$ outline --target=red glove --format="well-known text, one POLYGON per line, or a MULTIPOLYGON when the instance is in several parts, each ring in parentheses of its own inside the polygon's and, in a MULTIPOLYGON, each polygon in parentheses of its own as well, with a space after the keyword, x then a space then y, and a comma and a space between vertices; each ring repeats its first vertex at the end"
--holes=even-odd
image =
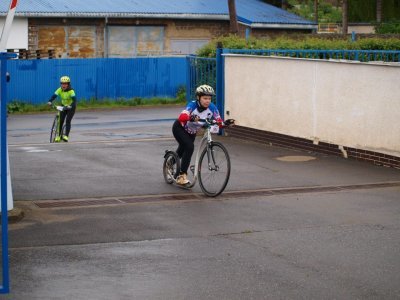
POLYGON ((179 115, 178 119, 181 123, 185 123, 190 120, 190 115, 185 112, 183 112, 179 115))
POLYGON ((216 119, 217 125, 220 127, 218 128, 223 128, 224 127, 224 123, 222 119, 221 118, 217 118, 219 119, 216 119))

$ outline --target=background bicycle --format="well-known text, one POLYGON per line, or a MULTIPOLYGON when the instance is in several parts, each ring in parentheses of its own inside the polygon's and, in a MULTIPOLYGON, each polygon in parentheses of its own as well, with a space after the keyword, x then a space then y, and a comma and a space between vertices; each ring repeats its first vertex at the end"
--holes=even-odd
MULTIPOLYGON (((199 121, 204 123, 205 132, 199 143, 194 164, 190 166, 190 184, 184 186, 182 187, 189 188, 193 187, 198 179, 202 191, 206 196, 215 197, 221 194, 226 187, 229 180, 231 167, 230 158, 227 150, 222 143, 218 142, 212 140, 212 133, 217 133, 219 129, 216 121, 211 119, 200 119, 199 121)), ((176 152, 167 149, 164 156, 163 171, 164 179, 169 184, 175 183, 180 169, 180 159, 176 152)))
POLYGON ((51 106, 57 110, 57 113, 52 124, 50 135, 50 143, 54 143, 57 136, 63 136, 65 132, 65 125, 63 125, 61 132, 58 132, 59 130, 60 114, 62 111, 70 109, 70 107, 68 106, 59 106, 53 105, 51 106))

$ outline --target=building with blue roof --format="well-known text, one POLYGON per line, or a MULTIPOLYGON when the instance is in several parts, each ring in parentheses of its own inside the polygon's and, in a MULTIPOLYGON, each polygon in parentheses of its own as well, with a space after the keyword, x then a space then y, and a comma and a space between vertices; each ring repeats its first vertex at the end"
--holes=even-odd
MULTIPOLYGON (((197 49, 208 42, 213 38, 229 33, 229 12, 227 0, 148 0, 144 1, 136 0, 103 0, 99 1, 91 0, 25 0, 18 4, 12 34, 7 48, 55 50, 56 57, 129 57, 139 55, 182 54, 194 53, 197 49)), ((236 6, 240 35, 245 36, 245 34, 257 37, 270 37, 279 34, 291 32, 308 33, 316 30, 317 24, 259 0, 236 0, 236 6)), ((4 18, 7 12, 8 2, 2 1, 0 5, 0 16, 4 18)))

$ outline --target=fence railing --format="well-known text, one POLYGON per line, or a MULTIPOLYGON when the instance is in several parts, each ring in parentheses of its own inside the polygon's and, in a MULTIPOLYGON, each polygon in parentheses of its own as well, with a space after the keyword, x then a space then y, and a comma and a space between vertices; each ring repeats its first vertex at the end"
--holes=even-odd
POLYGON ((187 56, 187 68, 188 66, 187 76, 186 93, 188 102, 195 99, 194 91, 196 87, 203 84, 207 84, 211 86, 216 89, 216 58, 205 58, 193 56, 187 56))

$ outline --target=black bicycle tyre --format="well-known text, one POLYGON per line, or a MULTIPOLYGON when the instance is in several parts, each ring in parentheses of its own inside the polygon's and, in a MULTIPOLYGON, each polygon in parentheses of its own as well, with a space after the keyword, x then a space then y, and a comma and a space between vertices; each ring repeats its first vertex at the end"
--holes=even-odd
POLYGON ((178 156, 175 152, 171 151, 169 151, 164 155, 163 170, 163 174, 165 182, 169 184, 172 184, 179 174, 180 168, 180 160, 178 156), (170 178, 169 172, 168 172, 167 168, 170 167, 169 163, 172 163, 173 167, 173 174, 174 179, 170 178))
POLYGON ((57 115, 54 119, 51 129, 50 136, 50 143, 54 143, 55 137, 56 137, 58 116, 57 115))
POLYGON ((198 177, 200 186, 202 190, 205 195, 211 197, 215 197, 221 194, 225 189, 229 180, 230 176, 231 167, 230 158, 227 150, 221 143, 217 142, 212 142, 211 147, 210 145, 211 150, 215 149, 220 148, 224 154, 226 163, 226 173, 221 185, 214 190, 211 190, 209 186, 205 182, 205 170, 208 171, 207 157, 206 155, 207 151, 207 147, 204 148, 201 154, 199 161, 198 177), (203 166, 203 162, 205 163, 203 166))

